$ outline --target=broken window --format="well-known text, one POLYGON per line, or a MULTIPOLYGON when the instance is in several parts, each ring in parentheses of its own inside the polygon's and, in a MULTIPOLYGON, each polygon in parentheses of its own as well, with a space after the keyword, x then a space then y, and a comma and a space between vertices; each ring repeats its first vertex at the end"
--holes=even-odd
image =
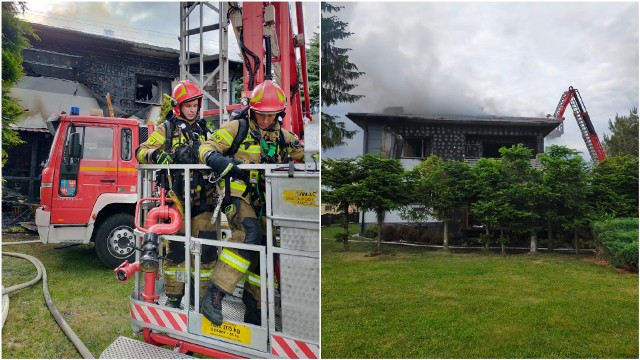
POLYGON ((161 104, 163 100, 162 94, 164 93, 171 94, 171 81, 168 79, 157 78, 140 75, 136 75, 136 102, 152 104, 161 104))
POLYGON ((402 153, 402 158, 424 158, 428 157, 431 153, 431 139, 423 137, 415 137, 417 138, 405 137, 404 142, 402 153))

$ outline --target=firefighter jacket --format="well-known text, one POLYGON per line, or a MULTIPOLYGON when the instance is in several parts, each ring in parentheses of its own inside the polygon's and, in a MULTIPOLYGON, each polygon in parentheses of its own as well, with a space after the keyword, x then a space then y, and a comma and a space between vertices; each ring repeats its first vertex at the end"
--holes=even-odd
MULTIPOLYGON (((243 134, 238 134, 240 126, 240 120, 235 120, 226 123, 213 133, 212 137, 201 145, 199 151, 200 162, 206 164, 207 157, 211 151, 216 151, 223 155, 232 157, 236 163, 249 164, 272 163, 287 163, 289 156, 293 161, 304 162, 304 149, 297 136, 292 132, 282 129, 278 120, 270 130, 261 130, 255 121, 251 120, 245 136, 234 155, 229 153, 235 138, 243 134)), ((246 196, 246 185, 242 180, 234 179, 230 182, 231 196, 243 198, 246 202, 251 202, 246 196)), ((220 187, 224 189, 224 181, 220 181, 220 187)))
MULTIPOLYGON (((180 117, 170 117, 162 124, 156 127, 154 131, 144 143, 140 144, 136 152, 136 158, 142 164, 153 164, 154 152, 165 152, 170 155, 174 164, 198 164, 198 147, 206 140, 207 129, 203 122, 198 119, 190 123, 180 117), (167 142, 167 129, 172 132, 167 142)), ((201 208, 191 215, 196 215, 204 211, 210 211, 214 201, 212 196, 216 188, 206 180, 208 175, 206 171, 191 171, 191 206, 201 208)), ((171 188, 184 205, 184 171, 171 170, 171 188)))

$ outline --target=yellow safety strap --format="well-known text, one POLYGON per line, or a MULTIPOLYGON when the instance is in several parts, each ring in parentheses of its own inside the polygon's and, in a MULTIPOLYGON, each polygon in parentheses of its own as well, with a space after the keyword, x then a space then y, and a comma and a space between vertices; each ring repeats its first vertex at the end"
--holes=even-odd
POLYGON ((224 248, 220 255, 219 260, 230 266, 243 274, 247 272, 250 264, 250 261, 224 248))
POLYGON ((221 142, 221 140, 224 140, 229 146, 232 144, 233 140, 233 136, 225 129, 220 129, 215 131, 212 137, 217 142, 221 142))
POLYGON ((156 141, 163 143, 166 141, 166 138, 156 131, 154 131, 150 137, 150 144, 152 144, 156 141))
POLYGON ((260 154, 260 152, 261 150, 259 145, 251 145, 246 149, 242 146, 238 149, 238 153, 256 154, 260 154))
POLYGON ((178 267, 173 267, 169 268, 163 269, 163 273, 165 277, 171 278, 175 278, 178 271, 183 271, 183 269, 178 267))
POLYGON ((141 148, 141 152, 140 150, 137 155, 137 159, 139 162, 144 164, 145 162, 144 156, 147 151, 148 150, 142 149, 141 148))
MULTIPOLYGON (((232 181, 231 183, 230 181, 230 186, 232 190, 238 190, 242 192, 244 192, 246 189, 246 185, 232 181)), ((225 185, 225 181, 223 180, 219 182, 219 186, 223 189, 225 185)))
MULTIPOLYGON (((210 279, 213 273, 213 269, 208 269, 210 270, 201 270, 200 273, 200 279, 210 279)), ((195 270, 192 269, 192 273, 191 275, 193 278, 195 274, 195 270)))
POLYGON ((253 285, 257 287, 260 287, 260 280, 261 282, 260 276, 254 273, 248 271, 245 275, 246 281, 253 285))

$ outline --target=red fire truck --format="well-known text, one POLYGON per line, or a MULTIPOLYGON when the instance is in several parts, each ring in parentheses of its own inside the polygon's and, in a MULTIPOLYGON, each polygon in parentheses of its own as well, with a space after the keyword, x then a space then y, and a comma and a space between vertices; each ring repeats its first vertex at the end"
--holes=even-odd
POLYGON ((42 173, 41 186, 41 205, 36 211, 36 223, 41 241, 45 243, 70 243, 87 244, 94 241, 97 255, 106 266, 114 269, 126 259, 133 260, 134 244, 133 226, 135 205, 137 200, 137 162, 134 153, 140 141, 146 140, 148 128, 139 126, 138 120, 95 116, 79 116, 60 114, 48 119, 47 126, 54 137, 53 143, 42 173))

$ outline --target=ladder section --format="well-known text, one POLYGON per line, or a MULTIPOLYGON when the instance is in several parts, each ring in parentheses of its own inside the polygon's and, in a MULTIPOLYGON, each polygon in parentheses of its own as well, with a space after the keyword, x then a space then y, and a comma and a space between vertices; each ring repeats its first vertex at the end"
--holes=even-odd
POLYGON ((597 135, 585 106, 577 89, 570 88, 569 92, 571 92, 572 96, 570 102, 574 116, 577 122, 586 145, 592 160, 594 164, 597 164, 606 157, 606 156, 597 136, 597 135))
POLYGON ((191 80, 203 90, 204 98, 200 116, 209 115, 219 115, 220 124, 228 120, 227 106, 230 102, 229 65, 227 13, 230 7, 227 2, 216 3, 212 2, 180 2, 180 80, 191 80), (213 65, 217 62, 217 66, 213 65))

